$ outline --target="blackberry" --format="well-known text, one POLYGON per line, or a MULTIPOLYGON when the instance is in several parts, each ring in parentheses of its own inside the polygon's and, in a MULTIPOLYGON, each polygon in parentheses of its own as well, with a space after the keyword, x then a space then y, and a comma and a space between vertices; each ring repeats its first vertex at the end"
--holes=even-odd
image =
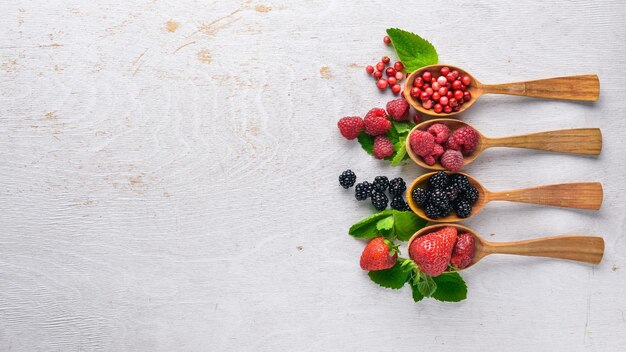
POLYGON ((463 193, 464 196, 467 201, 471 204, 475 204, 479 197, 479 194, 476 188, 470 185, 463 193))
POLYGON ((379 211, 385 210, 389 201, 387 196, 383 193, 382 192, 374 191, 371 196, 371 201, 373 206, 379 211))
POLYGON ((390 204, 391 208, 400 211, 406 211, 410 210, 410 209, 407 203, 402 197, 401 195, 398 195, 393 197, 390 204))
POLYGON ((364 182, 357 184, 355 188, 355 198, 360 201, 364 200, 371 196, 373 187, 372 186, 369 182, 365 181, 364 182))
POLYGON ((349 169, 345 171, 339 176, 339 184, 345 189, 347 189, 353 186, 356 180, 356 176, 354 172, 349 169))
POLYGON ((444 189, 449 183, 449 177, 447 173, 443 171, 440 171, 435 174, 429 178, 428 183, 430 188, 433 189, 444 189))
POLYGON ((445 192, 448 197, 449 201, 453 201, 456 200, 459 194, 459 192, 458 190, 455 186, 451 185, 450 185, 445 188, 445 192))
POLYGON ((460 174, 454 174, 450 176, 450 183, 457 188, 458 191, 464 191, 469 187, 471 186, 467 177, 467 176, 460 174))
POLYGON ((434 219, 438 219, 441 215, 441 209, 435 205, 431 203, 429 203, 425 205, 424 210, 425 213, 428 218, 434 219))
POLYGON ((406 185, 403 179, 399 177, 392 179, 389 183, 389 194, 393 196, 400 195, 404 192, 406 191, 406 185))
POLYGON ((429 191, 421 188, 414 188, 412 191, 412 199, 418 204, 422 204, 426 203, 426 202, 429 197, 429 191))
POLYGON ((444 190, 440 189, 435 189, 430 191, 430 194, 429 203, 434 205, 442 209, 450 209, 450 203, 447 195, 444 190))
POLYGON ((472 209, 471 204, 466 200, 460 200, 455 203, 454 209, 458 217, 462 218, 466 218, 470 216, 472 209))
POLYGON ((380 192, 384 192, 388 187, 389 185, 389 181, 387 177, 385 176, 376 176, 374 181, 373 182, 373 186, 374 190, 376 190, 380 192))

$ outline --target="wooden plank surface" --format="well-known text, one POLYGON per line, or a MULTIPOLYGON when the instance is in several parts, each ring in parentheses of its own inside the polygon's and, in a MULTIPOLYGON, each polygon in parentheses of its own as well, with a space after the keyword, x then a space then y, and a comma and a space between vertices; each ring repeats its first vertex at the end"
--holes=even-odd
POLYGON ((617 351, 626 347, 626 209, 625 77, 626 7, 621 1, 422 1, 418 2, 244 1, 39 1, 8 0, 0 2, 0 351, 203 351, 452 350, 617 351), (464 274, 470 293, 465 303, 412 302, 409 289, 394 291, 375 286, 357 266, 363 243, 348 236, 347 227, 373 211, 337 186, 337 174, 350 167, 362 181, 380 174, 411 179, 425 171, 410 163, 394 169, 367 156, 356 143, 343 140, 335 128, 338 117, 366 113, 371 107, 384 105, 392 96, 380 94, 362 69, 391 51, 381 43, 385 28, 392 26, 414 31, 432 40, 442 61, 464 67, 484 83, 501 83, 568 75, 599 74, 602 94, 596 103, 537 100, 523 97, 487 95, 461 117, 491 137, 573 128, 601 128, 604 139, 602 155, 591 157, 499 148, 488 150, 466 169, 492 191, 566 182, 603 182, 605 198, 599 213, 496 201, 466 223, 490 241, 510 241, 562 234, 604 235, 607 249, 601 265, 595 266, 549 259, 490 256, 464 274))

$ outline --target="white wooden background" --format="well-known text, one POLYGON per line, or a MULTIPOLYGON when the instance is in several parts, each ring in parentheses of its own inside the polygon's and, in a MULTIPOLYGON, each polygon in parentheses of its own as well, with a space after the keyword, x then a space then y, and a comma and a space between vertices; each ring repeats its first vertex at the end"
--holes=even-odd
POLYGON ((2 0, 0 12, 0 350, 5 351, 427 351, 524 350, 547 351, 623 351, 626 347, 625 132, 626 5, 621 1, 499 1, 483 0, 403 2, 275 1, 138 1, 2 0), (337 174, 350 167, 363 180, 382 174, 412 179, 424 171, 411 164, 394 169, 365 155, 356 143, 343 140, 335 128, 337 119, 383 105, 392 95, 379 93, 362 68, 392 51, 381 44, 385 28, 395 26, 416 32, 433 41, 442 61, 466 68, 482 81, 490 83, 597 72, 601 81, 601 99, 595 104, 548 101, 496 96, 486 96, 462 117, 491 137, 563 128, 601 127, 605 146, 600 158, 491 149, 467 169, 492 190, 571 181, 602 181, 606 195, 599 213, 494 202, 467 224, 495 242, 561 234, 603 235, 606 241, 605 259, 597 267, 559 260, 493 256, 465 273, 470 295, 462 304, 444 304, 430 299, 414 305, 408 287, 396 292, 375 286, 357 264, 364 243, 347 236, 348 226, 373 211, 337 185, 337 174))

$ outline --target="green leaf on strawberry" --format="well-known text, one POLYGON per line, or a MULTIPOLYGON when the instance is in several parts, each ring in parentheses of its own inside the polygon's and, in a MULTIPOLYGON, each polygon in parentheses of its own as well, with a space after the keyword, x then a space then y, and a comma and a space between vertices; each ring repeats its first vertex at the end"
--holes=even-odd
POLYGON ((401 211, 393 210, 394 222, 394 229, 395 235, 399 241, 408 241, 413 234, 426 225, 427 221, 419 217, 411 211, 401 211))
POLYGON ((409 272, 408 272, 402 268, 401 261, 402 260, 398 260, 392 268, 384 270, 376 271, 370 271, 368 275, 372 281, 383 287, 394 289, 399 289, 403 287, 409 276, 409 272))
POLYGON ((424 297, 424 296, 419 290, 415 284, 411 284, 412 295, 414 302, 418 302, 422 300, 424 297))
POLYGON ((432 294, 432 298, 442 301, 449 302, 458 302, 467 298, 467 288, 466 284, 462 278, 458 273, 454 272, 455 273, 446 273, 432 278, 437 286, 436 291, 432 294))
POLYGON ((358 135, 357 139, 361 146, 368 154, 373 155, 373 151, 374 139, 372 136, 368 135, 363 131, 358 135))
POLYGON ((384 210, 384 211, 377 213, 358 222, 351 226, 349 230, 349 234, 354 237, 361 238, 373 238, 379 236, 379 232, 377 226, 378 221, 384 218, 388 217, 393 214, 393 210, 384 210))
POLYGON ((420 276, 419 280, 416 285, 418 290, 423 296, 427 297, 431 297, 436 291, 438 287, 433 278, 429 276, 422 273, 420 276))
POLYGON ((412 72, 424 66, 435 64, 438 62, 438 55, 433 45, 429 42, 418 35, 410 32, 395 28, 387 28, 387 33, 391 39, 395 50, 398 56, 404 65, 403 72, 412 72))

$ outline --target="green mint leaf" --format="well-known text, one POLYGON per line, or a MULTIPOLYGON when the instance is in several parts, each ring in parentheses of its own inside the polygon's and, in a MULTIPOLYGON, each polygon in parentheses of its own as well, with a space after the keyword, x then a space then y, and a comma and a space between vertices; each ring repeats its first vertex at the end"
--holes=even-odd
POLYGON ((349 234, 354 237, 361 238, 371 238, 378 237, 379 233, 377 227, 378 221, 393 214, 391 210, 386 210, 379 213, 377 213, 358 222, 351 226, 349 230, 349 234))
POLYGON ((386 31, 392 41, 392 43, 398 56, 404 65, 404 72, 412 72, 424 66, 436 64, 438 61, 438 55, 433 45, 429 42, 418 35, 410 32, 395 28, 390 28, 386 31))
POLYGON ((368 135, 364 132, 362 132, 358 135, 357 139, 361 146, 368 154, 373 155, 373 151, 374 137, 368 135))
POLYGON ((392 123, 393 126, 397 133, 400 134, 408 133, 413 127, 413 125, 408 122, 395 121, 395 119, 392 123))
POLYGON ((458 302, 466 299, 467 295, 467 288, 466 284, 460 275, 456 273, 446 273, 432 279, 436 282, 437 289, 432 295, 433 298, 440 301, 451 302, 458 302))
POLYGON ((437 289, 437 285, 433 279, 433 278, 427 275, 423 274, 422 274, 420 279, 417 283, 417 287, 419 291, 423 296, 428 297, 432 296, 436 291, 437 289))
POLYGON ((372 281, 383 287, 394 289, 400 289, 405 283, 408 279, 409 273, 402 268, 399 260, 392 268, 384 270, 376 271, 370 271, 368 275, 372 281))
POLYGON ((392 237, 394 234, 394 216, 388 216, 378 221, 376 225, 377 230, 385 237, 392 237))
POLYGON ((391 166, 395 166, 399 165, 402 161, 406 159, 408 156, 405 145, 406 141, 406 137, 402 138, 398 141, 398 142, 394 144, 395 153, 392 156, 391 162, 391 166))
POLYGON ((394 224, 394 231, 396 236, 398 240, 403 241, 408 241, 413 234, 426 225, 427 221, 419 217, 411 211, 401 211, 393 210, 394 224))
POLYGON ((393 122, 392 121, 392 126, 386 134, 386 135, 394 145, 398 142, 399 142, 401 135, 393 126, 393 122))
POLYGON ((414 302, 418 302, 422 300, 425 296, 420 292, 416 284, 412 283, 411 284, 412 295, 414 302))

